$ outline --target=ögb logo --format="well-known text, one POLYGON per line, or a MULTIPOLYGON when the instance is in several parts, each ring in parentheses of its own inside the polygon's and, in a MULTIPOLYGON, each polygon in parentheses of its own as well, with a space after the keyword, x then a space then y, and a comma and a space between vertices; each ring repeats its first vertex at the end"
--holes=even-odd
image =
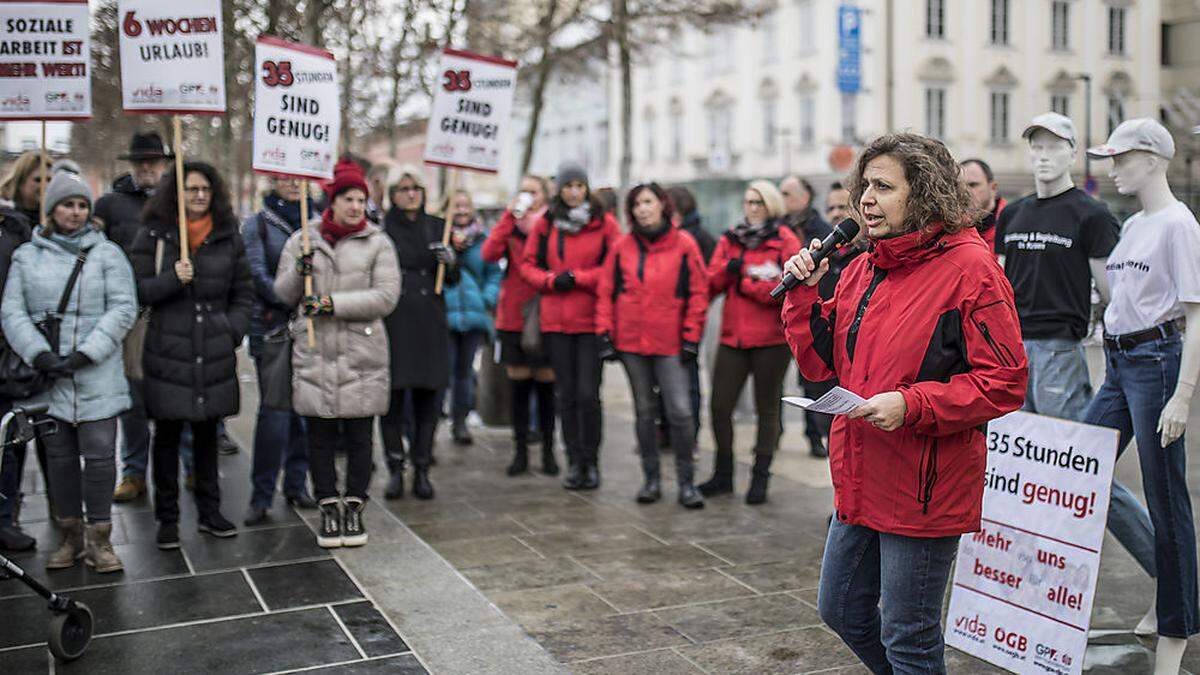
POLYGON ((1008 632, 1005 628, 998 626, 995 630, 993 636, 996 641, 1010 648, 1023 653, 1027 651, 1028 645, 1028 637, 1015 632, 1008 632))

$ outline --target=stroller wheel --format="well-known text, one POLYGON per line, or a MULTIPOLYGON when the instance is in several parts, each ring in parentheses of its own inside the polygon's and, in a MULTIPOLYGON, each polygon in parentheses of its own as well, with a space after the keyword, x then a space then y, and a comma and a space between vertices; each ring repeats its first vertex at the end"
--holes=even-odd
POLYGON ((71 661, 82 655, 91 641, 94 627, 92 612, 85 604, 76 602, 67 611, 54 614, 50 622, 49 649, 56 659, 63 661, 71 661))

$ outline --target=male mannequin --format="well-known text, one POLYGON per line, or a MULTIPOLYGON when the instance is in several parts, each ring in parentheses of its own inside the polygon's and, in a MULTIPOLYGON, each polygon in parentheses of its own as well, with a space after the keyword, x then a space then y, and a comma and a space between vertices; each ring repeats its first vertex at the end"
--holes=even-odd
POLYGON ((1093 157, 1114 159, 1111 175, 1121 195, 1136 195, 1143 209, 1126 220, 1123 239, 1112 252, 1107 269, 1113 300, 1105 315, 1105 339, 1109 368, 1104 386, 1086 412, 1084 421, 1121 429, 1121 452, 1132 436, 1137 437, 1149 514, 1136 502, 1114 500, 1109 512, 1109 528, 1154 576, 1144 557, 1149 546, 1157 566, 1158 590, 1154 606, 1134 632, 1158 632, 1155 675, 1177 674, 1189 633, 1194 633, 1198 611, 1195 533, 1184 468, 1186 450, 1182 438, 1200 368, 1200 229, 1193 214, 1172 195, 1166 176, 1168 162, 1174 154, 1173 138, 1158 122, 1144 117, 1119 124, 1105 145, 1088 150, 1093 157), (1181 334, 1178 319, 1185 317, 1194 330, 1181 334), (1152 377, 1139 378, 1143 370, 1152 377))
POLYGON ((1012 284, 1029 362, 1029 381, 1025 411, 1078 421, 1091 398, 1092 392, 1082 340, 1086 335, 1091 312, 1090 301, 1091 283, 1094 279, 1103 299, 1109 296, 1104 274, 1104 263, 1119 238, 1118 223, 1105 206, 1074 187, 1070 172, 1075 156, 1075 131, 1071 120, 1054 112, 1036 116, 1023 132, 1037 191, 1007 206, 1000 214, 996 228, 1002 233, 1006 275, 1012 284))

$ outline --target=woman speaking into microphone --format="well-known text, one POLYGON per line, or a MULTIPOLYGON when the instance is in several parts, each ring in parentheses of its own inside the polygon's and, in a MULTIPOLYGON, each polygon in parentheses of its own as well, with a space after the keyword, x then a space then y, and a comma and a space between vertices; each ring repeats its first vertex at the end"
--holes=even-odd
POLYGON ((958 164, 941 142, 913 134, 890 134, 877 139, 864 149, 850 177, 851 200, 871 242, 869 255, 859 256, 844 270, 832 298, 822 301, 816 289, 830 262, 814 265, 811 250, 800 251, 784 267, 803 282, 787 294, 782 313, 787 340, 805 378, 814 382, 837 378, 843 387, 867 399, 864 405, 832 423, 830 461, 836 512, 826 542, 818 600, 821 617, 873 672, 945 672, 940 622, 941 602, 960 534, 979 530, 986 461, 985 423, 1021 407, 1028 377, 1011 285, 969 220, 971 200, 959 178, 958 164))

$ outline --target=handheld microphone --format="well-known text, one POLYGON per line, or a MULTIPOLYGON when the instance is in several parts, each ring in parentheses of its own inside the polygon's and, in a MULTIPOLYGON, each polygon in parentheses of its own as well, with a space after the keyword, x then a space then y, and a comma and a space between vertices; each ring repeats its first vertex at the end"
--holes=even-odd
MULTIPOLYGON (((814 263, 819 266, 822 260, 855 238, 860 230, 860 226, 853 218, 846 218, 839 223, 830 234, 823 239, 819 250, 812 252, 812 258, 814 263)), ((771 298, 777 298, 800 284, 801 280, 797 279, 792 273, 786 272, 781 281, 770 293, 771 298)))

